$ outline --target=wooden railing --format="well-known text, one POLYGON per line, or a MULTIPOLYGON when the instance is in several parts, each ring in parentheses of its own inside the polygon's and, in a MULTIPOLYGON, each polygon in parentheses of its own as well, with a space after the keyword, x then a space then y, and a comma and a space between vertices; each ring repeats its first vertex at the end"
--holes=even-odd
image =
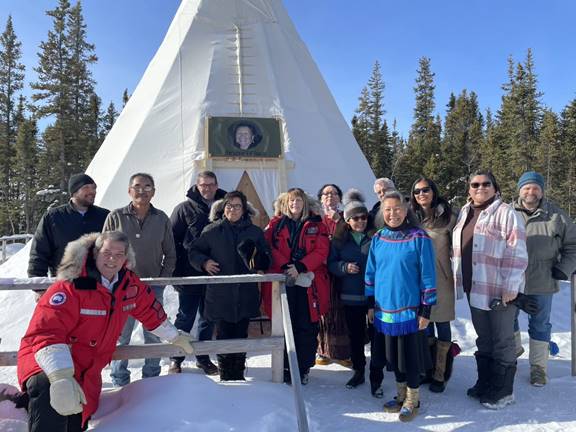
MULTIPOLYGON (((271 353, 272 382, 283 383, 284 365, 284 347, 287 350, 299 430, 301 432, 309 432, 305 406, 303 401, 302 390, 290 317, 284 282, 286 277, 281 274, 267 274, 263 275, 203 276, 197 277, 169 278, 155 278, 141 279, 146 283, 152 285, 200 285, 238 283, 255 283, 272 282, 272 303, 271 336, 252 339, 241 339, 210 341, 194 341, 193 345, 196 355, 204 355, 242 352, 257 353, 271 353)), ((146 345, 136 345, 118 346, 112 359, 132 359, 183 356, 187 355, 181 349, 170 344, 150 344, 146 345)), ((9 279, 0 279, 0 291, 13 290, 47 289, 54 280, 49 278, 9 279)), ((0 366, 13 366, 17 364, 17 352, 0 352, 0 366)))

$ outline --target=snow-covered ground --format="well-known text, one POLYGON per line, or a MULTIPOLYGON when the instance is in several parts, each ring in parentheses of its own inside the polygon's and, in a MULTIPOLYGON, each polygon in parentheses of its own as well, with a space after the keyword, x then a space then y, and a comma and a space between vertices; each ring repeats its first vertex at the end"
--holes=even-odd
MULTIPOLYGON (((553 340, 559 345, 560 353, 549 361, 550 384, 542 388, 534 388, 528 384, 529 367, 526 353, 519 360, 515 389, 516 403, 499 412, 484 409, 478 402, 468 398, 464 391, 475 382, 476 375, 473 355, 475 335, 466 303, 460 300, 457 307, 458 318, 453 324, 453 337, 464 350, 456 360, 453 375, 444 394, 432 394, 424 386, 421 393, 422 405, 419 416, 410 424, 399 423, 396 415, 382 413, 382 401, 370 396, 368 383, 352 390, 346 389, 344 384, 351 375, 351 371, 335 364, 313 368, 310 383, 303 390, 312 432, 350 431, 403 431, 419 429, 429 431, 576 431, 576 380, 571 376, 570 353, 570 292, 567 282, 554 298, 553 323, 553 340)), ((133 383, 119 390, 111 388, 108 368, 104 372, 104 389, 100 407, 91 426, 92 431, 137 431, 141 432, 178 431, 220 432, 225 431, 297 431, 291 386, 270 382, 270 356, 251 356, 248 360, 247 381, 243 383, 219 383, 217 378, 206 376, 193 366, 193 362, 185 362, 185 374, 172 376, 165 375, 152 379, 138 380, 142 361, 132 361, 133 383)), ((34 306, 32 294, 28 292, 0 292, 0 350, 6 351, 16 350, 34 306)), ((0 267, 0 277, 25 277, 27 254, 21 253, 0 267)), ((174 291, 169 287, 164 295, 168 312, 173 318, 178 302, 174 291)), ((15 367, 0 368, 0 383, 16 384, 15 367)), ((387 372, 384 383, 385 399, 393 397, 395 390, 393 375, 387 372)), ((527 351, 526 319, 521 321, 524 344, 527 351)), ((0 419, 0 432, 13 430, 0 419)), ((4 402, 0 402, 0 415, 8 416, 2 409, 4 402)), ((133 342, 142 341, 139 330, 133 342)))

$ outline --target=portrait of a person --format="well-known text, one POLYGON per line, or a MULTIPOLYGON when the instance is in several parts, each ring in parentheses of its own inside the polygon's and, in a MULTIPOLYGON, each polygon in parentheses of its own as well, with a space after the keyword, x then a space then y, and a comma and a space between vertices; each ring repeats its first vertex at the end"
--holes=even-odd
POLYGON ((251 149, 255 147, 259 144, 262 139, 262 135, 260 134, 256 125, 250 122, 238 122, 233 127, 233 146, 241 150, 247 150, 251 149))

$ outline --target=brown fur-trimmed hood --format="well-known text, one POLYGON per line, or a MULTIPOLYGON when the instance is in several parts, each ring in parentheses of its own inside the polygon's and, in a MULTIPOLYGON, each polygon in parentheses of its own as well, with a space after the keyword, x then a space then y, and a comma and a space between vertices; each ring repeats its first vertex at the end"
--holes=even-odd
MULTIPOLYGON (((89 253, 93 253, 95 243, 100 234, 101 233, 92 233, 84 235, 78 239, 69 243, 66 247, 62 260, 57 272, 57 280, 72 280, 77 278, 82 275, 87 259, 89 253)), ((134 252, 130 246, 127 253, 127 260, 125 266, 130 269, 134 267, 135 263, 135 259, 134 252)))
MULTIPOLYGON (((224 211, 225 201, 223 198, 214 202, 211 207, 209 217, 210 222, 213 222, 222 219, 224 211)), ((250 218, 258 216, 259 212, 251 203, 247 201, 247 211, 243 217, 244 219, 247 213, 250 218)))

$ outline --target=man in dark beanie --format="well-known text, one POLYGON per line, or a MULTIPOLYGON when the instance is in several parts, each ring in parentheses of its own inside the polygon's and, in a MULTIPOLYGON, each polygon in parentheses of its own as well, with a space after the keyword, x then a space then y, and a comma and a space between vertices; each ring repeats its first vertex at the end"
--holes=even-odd
MULTIPOLYGON (((69 180, 68 190, 71 198, 67 204, 50 209, 44 214, 38 225, 32 242, 28 270, 28 277, 38 277, 55 276, 66 246, 70 242, 75 240, 85 234, 93 232, 101 232, 107 215, 109 211, 94 205, 96 193, 96 184, 90 176, 81 173, 72 175, 69 180)), ((44 291, 36 291, 38 299, 44 291)))
MULTIPOLYGON (((519 196, 513 206, 526 225, 526 241, 529 260, 525 275, 525 286, 524 293, 538 304, 538 312, 528 315, 530 383, 538 388, 547 384, 547 364, 551 331, 550 319, 553 294, 559 291, 559 280, 568 280, 576 268, 576 227, 568 215, 556 205, 544 197, 545 183, 542 175, 534 171, 529 171, 522 174, 517 184, 519 196)), ((516 352, 519 356, 523 351, 517 317, 515 327, 516 352)))

